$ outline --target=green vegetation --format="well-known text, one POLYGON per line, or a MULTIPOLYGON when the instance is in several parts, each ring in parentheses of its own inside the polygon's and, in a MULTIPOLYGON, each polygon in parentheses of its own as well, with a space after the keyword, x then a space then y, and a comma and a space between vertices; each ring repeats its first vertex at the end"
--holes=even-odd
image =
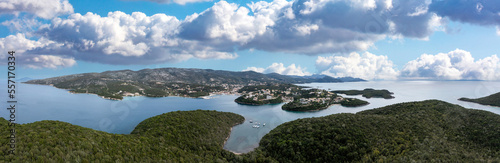
POLYGON ((381 90, 376 90, 369 88, 362 90, 340 90, 332 91, 332 92, 340 94, 353 95, 361 95, 366 98, 373 98, 371 97, 378 98, 390 99, 395 98, 391 95, 394 93, 388 91, 388 90, 383 89, 381 90))
MULTIPOLYGON (((246 154, 237 155, 222 149, 224 141, 229 135, 231 127, 244 121, 242 116, 232 113, 199 110, 170 112, 144 120, 128 135, 112 134, 57 121, 42 121, 16 126, 17 149, 15 155, 7 155, 9 139, 0 139, 0 162, 152 162, 496 162, 500 161, 500 116, 486 111, 470 109, 436 100, 402 103, 352 114, 343 113, 316 118, 300 119, 282 124, 263 137, 258 148, 254 151, 246 154)), ((8 121, 0 117, 0 135, 9 135, 8 121)))
POLYGON ((345 107, 355 107, 367 105, 369 104, 369 102, 362 100, 354 98, 345 98, 344 100, 340 102, 341 105, 345 107))
POLYGON ((500 107, 500 91, 499 93, 493 94, 485 97, 474 99, 465 98, 461 98, 458 100, 471 102, 478 103, 484 105, 489 105, 496 106, 500 107))
POLYGON ((282 106, 283 111, 284 110, 291 111, 315 111, 325 109, 329 107, 331 105, 328 103, 310 102, 306 104, 302 104, 298 101, 292 101, 294 102, 290 102, 282 106))
MULTIPOLYGON (((7 155, 9 139, 4 138, 0 139, 0 162, 98 162, 223 162, 241 162, 244 158, 222 149, 225 140, 229 135, 231 127, 244 121, 242 116, 232 113, 196 110, 197 111, 180 111, 167 113, 147 119, 140 123, 130 135, 112 134, 57 121, 41 121, 28 124, 16 125, 16 132, 17 147, 15 155, 7 155)), ((9 135, 8 121, 0 117, 0 135, 9 135)))
POLYGON ((496 162, 500 161, 500 116, 486 111, 467 109, 457 105, 435 100, 405 103, 392 105, 376 109, 363 111, 356 114, 337 114, 324 117, 300 119, 282 124, 263 137, 259 146, 254 153, 259 155, 273 158, 280 162, 496 162))
POLYGON ((260 100, 254 100, 250 98, 246 98, 243 96, 241 96, 235 99, 235 101, 236 103, 244 105, 257 105, 274 104, 278 104, 283 102, 281 96, 273 98, 268 100, 263 98, 265 97, 263 96, 256 97, 260 100))

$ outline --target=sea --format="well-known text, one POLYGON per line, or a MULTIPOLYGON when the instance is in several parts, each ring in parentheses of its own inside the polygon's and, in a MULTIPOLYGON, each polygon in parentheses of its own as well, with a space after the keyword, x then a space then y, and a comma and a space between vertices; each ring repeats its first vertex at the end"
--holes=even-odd
MULTIPOLYGON (((126 97, 120 101, 104 99, 92 94, 72 94, 66 90, 44 85, 16 84, 16 99, 9 99, 7 93, 7 87, 0 87, 0 92, 6 92, 0 99, 4 109, 0 109, 1 117, 9 120, 10 113, 6 108, 13 103, 6 102, 16 100, 15 122, 22 124, 31 123, 44 120, 55 120, 70 123, 76 125, 116 134, 129 134, 141 121, 154 116, 173 111, 202 110, 214 110, 239 114, 245 117, 245 123, 233 127, 229 138, 223 148, 236 153, 246 153, 255 149, 262 137, 281 124, 301 118, 320 117, 333 114, 344 113, 354 113, 398 103, 434 99, 445 101, 453 104, 457 104, 467 108, 484 110, 500 115, 500 107, 487 106, 456 100, 462 97, 477 98, 500 92, 500 82, 494 81, 369 81, 367 82, 322 83, 298 84, 304 86, 328 90, 347 90, 354 89, 361 90, 366 88, 381 89, 386 89, 394 93, 394 99, 373 98, 369 99, 359 96, 342 96, 347 97, 355 97, 370 102, 369 105, 358 107, 346 107, 335 105, 323 110, 312 112, 297 112, 285 111, 281 109, 282 104, 257 106, 239 105, 233 101, 239 96, 233 95, 222 95, 214 96, 209 99, 201 99, 177 97, 166 97, 156 98, 137 96, 139 97, 126 97), (260 127, 255 129, 253 125, 260 123, 260 127)), ((208 129, 217 123, 205 124, 208 129)))

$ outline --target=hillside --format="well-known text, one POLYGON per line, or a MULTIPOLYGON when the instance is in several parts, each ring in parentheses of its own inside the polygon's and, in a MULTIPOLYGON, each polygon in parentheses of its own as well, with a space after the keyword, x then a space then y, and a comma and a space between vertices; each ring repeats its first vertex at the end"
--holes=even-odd
POLYGON ((282 75, 274 73, 268 74, 264 74, 251 71, 239 72, 204 69, 164 68, 156 69, 145 69, 137 71, 128 70, 112 71, 108 71, 100 73, 87 73, 27 81, 28 84, 35 84, 52 85, 58 88, 68 89, 75 93, 89 93, 96 94, 103 97, 113 99, 121 99, 125 96, 140 96, 138 95, 153 97, 176 96, 195 97, 206 96, 212 93, 228 93, 237 91, 240 87, 251 85, 260 85, 282 83, 300 83, 323 82, 344 82, 343 79, 349 81, 365 81, 361 79, 351 78, 334 78, 327 76, 314 78, 282 75))
POLYGON ((260 155, 271 157, 281 162, 411 162, 487 162, 500 161, 500 116, 486 111, 466 109, 457 105, 435 100, 428 101, 403 103, 360 112, 356 114, 338 114, 317 118, 311 118, 301 119, 286 123, 279 126, 263 137, 258 148, 254 153, 260 155))
MULTIPOLYGON (((219 160, 223 162, 236 159, 239 157, 230 152, 223 150, 223 143, 229 135, 231 127, 244 121, 242 116, 232 113, 196 110, 197 111, 182 111, 166 113, 147 119, 140 123, 130 135, 112 134, 57 121, 42 121, 16 126, 17 134, 17 147, 15 156, 6 154, 8 148, 7 143, 8 139, 4 138, 0 139, 0 160, 11 162, 91 162, 97 160, 104 162, 210 162, 219 160)), ((7 121, 0 117, 0 135, 8 135, 7 121)))
POLYGON ((485 97, 474 99, 465 98, 461 98, 458 100, 471 102, 478 103, 484 105, 489 105, 496 106, 500 107, 500 91, 499 93, 493 94, 485 97))

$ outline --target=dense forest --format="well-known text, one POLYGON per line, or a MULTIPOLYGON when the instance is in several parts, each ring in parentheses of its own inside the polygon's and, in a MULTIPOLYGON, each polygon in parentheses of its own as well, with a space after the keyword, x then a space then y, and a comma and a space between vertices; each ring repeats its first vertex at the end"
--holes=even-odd
POLYGON ((383 89, 381 90, 376 90, 371 88, 367 88, 363 90, 339 90, 331 91, 334 93, 350 95, 361 95, 366 98, 378 98, 391 99, 395 97, 391 95, 394 93, 388 91, 388 90, 383 89))
MULTIPOLYGON (((300 119, 282 124, 263 137, 258 148, 254 151, 246 154, 238 155, 222 149, 224 142, 229 135, 231 127, 244 121, 242 116, 232 113, 199 110, 170 112, 144 120, 129 134, 112 134, 57 121, 43 121, 15 126, 17 144, 16 155, 8 155, 8 138, 0 139, 0 161, 13 162, 416 162, 500 162, 500 116, 486 111, 467 109, 457 105, 435 100, 427 101, 402 103, 360 112, 356 114, 336 114, 323 117, 300 119)), ((9 135, 8 121, 0 117, 0 135, 9 135)))
POLYGON ((485 97, 474 99, 465 98, 461 98, 458 100, 471 102, 478 103, 484 105, 489 105, 496 106, 500 107, 500 91, 499 93, 493 94, 485 97))
POLYGON ((369 102, 362 100, 354 98, 345 98, 344 100, 340 102, 341 105, 345 107, 357 107, 367 105, 369 104, 369 102))
POLYGON ((457 105, 435 100, 405 103, 392 105, 380 108, 360 112, 356 114, 337 114, 324 117, 301 119, 286 123, 279 126, 263 137, 256 152, 273 158, 280 162, 415 162, 487 162, 500 161, 500 116, 486 111, 467 109, 457 105))
MULTIPOLYGON (((242 116, 232 113, 196 110, 197 111, 183 111, 171 112, 150 118, 140 123, 131 134, 127 135, 107 133, 58 121, 42 121, 20 125, 16 125, 16 132, 17 147, 15 155, 8 155, 6 151, 10 149, 7 144, 8 139, 4 138, 0 139, 0 162, 81 162, 206 162, 225 162, 237 159, 241 157, 222 149, 225 140, 229 135, 231 127, 244 121, 242 116)), ((9 135, 8 121, 0 117, 0 135, 9 135)))

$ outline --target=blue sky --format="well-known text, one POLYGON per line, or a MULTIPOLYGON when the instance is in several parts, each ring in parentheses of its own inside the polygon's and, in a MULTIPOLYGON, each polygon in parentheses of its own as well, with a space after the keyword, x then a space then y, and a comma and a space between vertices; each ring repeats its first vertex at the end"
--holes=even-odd
MULTIPOLYGON (((250 70, 266 73, 274 72, 289 75, 325 74, 336 77, 350 76, 373 80, 423 79, 440 80, 500 80, 500 62, 497 55, 499 50, 500 33, 497 29, 500 24, 500 2, 480 0, 456 1, 449 0, 431 1, 368 0, 356 1, 326 1, 301 0, 293 1, 279 0, 262 2, 234 0, 230 1, 190 0, 116 0, 102 1, 96 0, 8 0, 0 13, 0 51, 16 50, 18 57, 18 73, 20 77, 42 78, 79 73, 127 69, 138 70, 146 68, 172 67, 214 69, 235 71, 250 70)), ((1 54, 0 59, 5 60, 6 54, 1 54)))

